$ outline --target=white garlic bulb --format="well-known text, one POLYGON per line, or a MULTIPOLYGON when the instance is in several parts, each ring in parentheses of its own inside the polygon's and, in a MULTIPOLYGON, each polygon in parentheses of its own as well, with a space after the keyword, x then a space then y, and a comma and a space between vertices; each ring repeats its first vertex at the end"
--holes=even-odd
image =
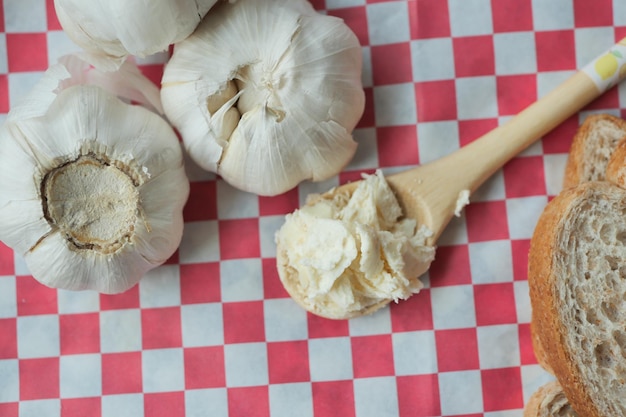
POLYGON ((151 0, 147 1, 123 0, 54 0, 55 11, 62 26, 68 37, 87 52, 91 63, 104 69, 113 69, 121 64, 128 54, 143 57, 166 50, 169 46, 186 38, 191 34, 204 16, 218 0, 151 0))
POLYGON ((363 112, 365 99, 361 80, 362 54, 358 39, 341 19, 318 14, 306 0, 239 0, 233 4, 220 4, 213 8, 191 36, 175 46, 173 56, 166 65, 162 82, 161 96, 166 116, 180 132, 190 156, 204 169, 218 173, 227 182, 240 189, 262 195, 276 195, 291 189, 304 180, 322 181, 336 175, 350 161, 357 147, 351 135, 363 112))
MULTIPOLYGON (((120 86, 117 77, 134 79, 142 86, 138 71, 126 61, 120 73, 102 74, 74 57, 67 57, 49 69, 25 100, 11 110, 0 133, 0 240, 23 256, 31 274, 42 283, 52 287, 74 290, 91 289, 104 293, 121 293, 136 284, 145 272, 165 262, 176 250, 182 237, 183 223, 182 210, 189 194, 189 183, 184 170, 181 146, 171 126, 160 116, 142 106, 128 104, 99 86, 82 83, 90 79, 101 85, 120 86)), ((123 99, 154 96, 155 85, 151 89, 130 91, 123 99)))

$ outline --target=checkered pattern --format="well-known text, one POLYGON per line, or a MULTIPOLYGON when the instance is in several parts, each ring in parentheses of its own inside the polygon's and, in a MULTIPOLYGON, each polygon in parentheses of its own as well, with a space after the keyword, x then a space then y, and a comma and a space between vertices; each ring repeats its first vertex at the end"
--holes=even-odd
MULTIPOLYGON (((68 417, 297 416, 305 417, 358 416, 517 416, 531 393, 550 378, 537 364, 532 350, 526 264, 529 241, 537 218, 550 197, 559 192, 566 155, 573 133, 586 114, 601 111, 626 116, 626 88, 616 87, 507 164, 475 194, 461 217, 454 219, 441 238, 435 262, 424 278, 427 287, 419 294, 370 316, 347 321, 331 321, 307 314, 288 297, 277 277, 273 236, 286 214, 298 207, 309 193, 322 191, 380 167, 388 173, 440 158, 502 123, 556 86, 581 66, 626 35, 626 5, 619 0, 313 0, 316 9, 347 21, 363 45, 366 110, 354 134, 360 146, 354 159, 341 175, 323 183, 306 183, 279 197, 261 198, 238 191, 188 162, 192 193, 185 209, 186 228, 180 250, 163 266, 149 273, 136 288, 115 296, 52 290, 37 283, 30 275, 21 257, 0 243, 0 416, 68 417)), ((0 122, 58 56, 77 49, 60 29, 51 0, 0 0, 0 122)), ((139 62, 146 75, 158 83, 166 56, 160 55, 139 62)))

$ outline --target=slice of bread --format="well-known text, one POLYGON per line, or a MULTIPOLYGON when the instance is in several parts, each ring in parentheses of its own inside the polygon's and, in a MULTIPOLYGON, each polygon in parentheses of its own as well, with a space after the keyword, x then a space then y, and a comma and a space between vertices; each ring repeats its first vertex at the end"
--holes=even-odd
POLYGON ((531 240, 528 278, 533 316, 533 329, 540 342, 545 358, 574 409, 581 415, 591 417, 626 416, 626 309, 622 307, 626 301, 626 190, 606 181, 591 181, 564 190, 548 204, 540 217, 531 240))
POLYGON ((584 182, 605 180, 605 173, 610 156, 620 140, 626 136, 626 120, 607 114, 595 114, 587 117, 574 136, 566 164, 563 187, 567 188, 584 182))
POLYGON ((523 417, 577 417, 579 416, 571 407, 558 381, 552 381, 542 386, 530 396, 524 411, 523 417))

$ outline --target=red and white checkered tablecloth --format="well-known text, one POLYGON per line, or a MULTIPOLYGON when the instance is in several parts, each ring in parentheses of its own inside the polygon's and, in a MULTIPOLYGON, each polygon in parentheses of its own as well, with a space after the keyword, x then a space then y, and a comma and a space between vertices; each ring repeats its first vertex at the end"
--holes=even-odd
MULTIPOLYGON (((354 134, 359 146, 356 157, 340 176, 324 183, 306 183, 279 197, 263 198, 237 191, 213 175, 187 164, 192 183, 183 241, 175 256, 126 293, 109 297, 92 292, 59 291, 42 286, 31 277, 21 257, 0 243, 0 417, 180 417, 184 416, 239 417, 405 417, 452 416, 519 417, 530 394, 551 377, 536 364, 529 335, 530 308, 526 268, 528 245, 536 220, 549 198, 559 192, 566 155, 576 127, 589 112, 608 112, 625 117, 626 88, 614 88, 507 164, 473 196, 461 218, 455 218, 440 240, 436 259, 424 280, 427 286, 420 294, 365 318, 334 322, 305 313, 286 295, 276 273, 274 235, 285 215, 299 206, 310 192, 322 191, 380 167, 387 174, 446 155, 499 125, 550 90, 626 34, 626 1, 610 0, 314 0, 313 5, 323 13, 341 17, 355 31, 363 47, 366 111, 354 134)), ((60 29, 51 0, 0 0, 0 121, 59 56, 77 49, 60 29)), ((163 54, 140 61, 142 70, 158 84, 167 55, 163 54)))

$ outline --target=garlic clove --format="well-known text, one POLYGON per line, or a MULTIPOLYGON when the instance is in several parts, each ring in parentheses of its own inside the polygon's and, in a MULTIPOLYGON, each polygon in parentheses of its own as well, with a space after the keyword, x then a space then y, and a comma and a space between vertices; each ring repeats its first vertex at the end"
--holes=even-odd
POLYGON ((181 133, 185 145, 192 159, 203 168, 219 174, 235 187, 262 195, 274 195, 287 191, 306 179, 321 181, 336 175, 351 159, 357 147, 351 134, 364 110, 364 94, 361 82, 362 53, 357 38, 341 19, 318 14, 307 1, 299 0, 276 0, 264 1, 240 0, 234 4, 220 4, 213 9, 190 37, 176 45, 172 58, 166 65, 162 82, 161 96, 167 117, 181 133), (234 123, 238 113, 241 119, 234 123))

